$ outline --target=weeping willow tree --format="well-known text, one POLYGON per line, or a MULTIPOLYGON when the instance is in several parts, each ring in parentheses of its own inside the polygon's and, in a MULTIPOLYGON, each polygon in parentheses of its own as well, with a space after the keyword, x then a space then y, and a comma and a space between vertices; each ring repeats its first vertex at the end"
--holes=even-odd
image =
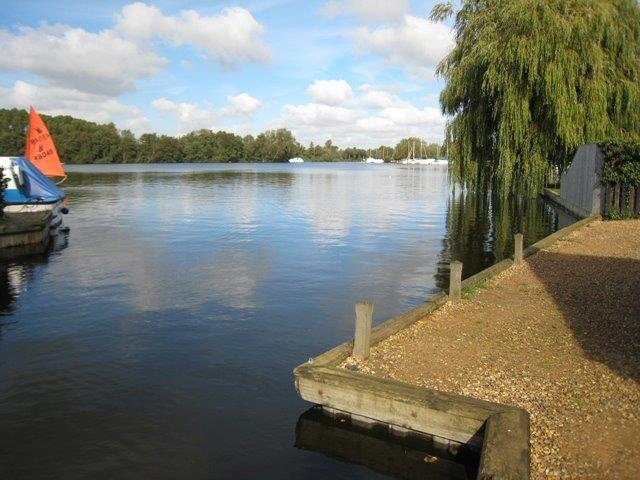
MULTIPOLYGON (((623 136, 638 136, 640 128, 640 8, 637 0, 463 0, 455 16, 456 45, 439 65, 438 73, 447 81, 440 98, 443 111, 451 117, 446 131, 453 177, 468 185, 482 185, 502 194, 513 192, 537 192, 543 184, 545 175, 552 169, 564 170, 579 144, 623 136)), ((441 21, 454 13, 452 2, 435 6, 430 17, 441 21)))

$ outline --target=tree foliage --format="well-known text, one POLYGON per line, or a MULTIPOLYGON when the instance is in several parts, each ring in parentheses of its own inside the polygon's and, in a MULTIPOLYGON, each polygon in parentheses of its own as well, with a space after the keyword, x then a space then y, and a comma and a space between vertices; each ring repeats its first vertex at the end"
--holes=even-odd
MULTIPOLYGON (((416 146, 416 156, 419 152, 420 141, 424 146, 424 154, 434 158, 441 149, 437 144, 427 144, 424 140, 415 137, 404 139, 394 147, 382 145, 370 150, 352 147, 341 149, 329 139, 322 145, 311 144, 305 149, 289 130, 283 128, 243 137, 228 132, 203 129, 191 132, 178 138, 152 133, 144 133, 138 138, 129 130, 120 131, 111 123, 102 125, 68 116, 42 116, 55 142, 62 161, 68 164, 116 163, 171 163, 286 162, 291 158, 300 156, 309 161, 362 161, 370 155, 388 161, 396 161, 407 157, 407 145, 412 141, 416 146)), ((23 155, 28 116, 27 111, 15 109, 0 109, 0 155, 9 156, 23 155)))
MULTIPOLYGON (((456 45, 438 67, 438 72, 447 82, 440 98, 443 112, 453 117, 446 130, 453 175, 468 184, 484 184, 503 194, 517 190, 537 191, 550 168, 565 169, 578 145, 621 136, 637 136, 640 132, 640 8, 636 0, 463 0, 455 19, 456 45)), ((439 18, 446 16, 447 9, 442 7, 433 14, 439 18)))

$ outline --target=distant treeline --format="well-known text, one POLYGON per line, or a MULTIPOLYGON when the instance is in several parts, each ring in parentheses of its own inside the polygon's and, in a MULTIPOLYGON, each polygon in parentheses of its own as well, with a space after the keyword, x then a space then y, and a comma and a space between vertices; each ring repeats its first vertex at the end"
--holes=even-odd
MULTIPOLYGON (((422 153, 424 157, 439 158, 443 152, 438 144, 428 144, 417 138, 405 138, 395 146, 383 146, 373 149, 349 148, 341 149, 328 140, 322 145, 311 144, 307 147, 302 146, 288 129, 269 130, 256 136, 248 135, 244 137, 223 131, 197 130, 177 138, 172 136, 149 133, 142 134, 138 138, 129 130, 118 130, 113 123, 99 124, 67 116, 41 115, 55 141, 62 162, 70 164, 113 163, 188 163, 287 162, 290 158, 299 156, 308 161, 359 161, 371 156, 389 161, 396 161, 407 157, 409 151, 415 150, 415 157, 422 153)), ((0 109, 0 156, 23 156, 28 117, 27 110, 11 109, 0 109)))

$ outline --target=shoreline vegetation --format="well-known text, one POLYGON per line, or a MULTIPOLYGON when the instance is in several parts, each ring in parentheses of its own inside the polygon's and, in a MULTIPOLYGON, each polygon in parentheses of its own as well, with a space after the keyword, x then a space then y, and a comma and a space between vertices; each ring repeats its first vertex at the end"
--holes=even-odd
MULTIPOLYGON (((203 129, 194 131, 178 137, 145 132, 137 138, 130 130, 118 130, 113 123, 99 124, 68 116, 55 116, 41 115, 55 141, 60 158, 67 164, 180 163, 281 163, 295 157, 301 157, 306 161, 325 162, 348 161, 359 162, 371 156, 389 162, 405 159, 412 149, 428 158, 443 158, 444 147, 415 137, 406 138, 392 146, 382 145, 371 150, 353 147, 339 148, 329 139, 322 145, 315 145, 312 141, 307 148, 300 144, 288 129, 269 130, 255 136, 251 135, 240 136, 229 132, 203 129)), ((27 110, 13 109, 0 109, 0 156, 23 156, 28 116, 27 110)))
POLYGON ((592 222, 499 275, 464 290, 462 302, 448 305, 372 347, 368 360, 358 362, 351 357, 341 365, 360 372, 411 384, 523 408, 531 414, 531 455, 532 478, 634 478, 640 467, 640 448, 636 440, 640 422, 637 406, 640 402, 640 360, 639 353, 640 331, 637 320, 640 304, 636 289, 640 266, 640 221, 629 220, 614 222, 592 222))

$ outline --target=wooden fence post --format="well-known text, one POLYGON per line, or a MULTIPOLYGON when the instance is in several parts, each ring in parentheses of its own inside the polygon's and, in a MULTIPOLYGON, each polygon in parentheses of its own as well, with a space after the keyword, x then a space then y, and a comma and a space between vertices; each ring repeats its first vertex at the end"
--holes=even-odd
POLYGON ((369 357, 373 310, 373 304, 369 302, 356 303, 355 310, 356 315, 355 324, 355 331, 353 352, 353 356, 358 360, 365 360, 369 357))
POLYGON ((523 234, 518 233, 514 235, 514 263, 518 264, 523 261, 523 234))
POLYGON ((458 302, 461 298, 461 290, 462 268, 463 264, 459 261, 455 261, 450 263, 450 279, 449 294, 449 298, 451 302, 458 302))

